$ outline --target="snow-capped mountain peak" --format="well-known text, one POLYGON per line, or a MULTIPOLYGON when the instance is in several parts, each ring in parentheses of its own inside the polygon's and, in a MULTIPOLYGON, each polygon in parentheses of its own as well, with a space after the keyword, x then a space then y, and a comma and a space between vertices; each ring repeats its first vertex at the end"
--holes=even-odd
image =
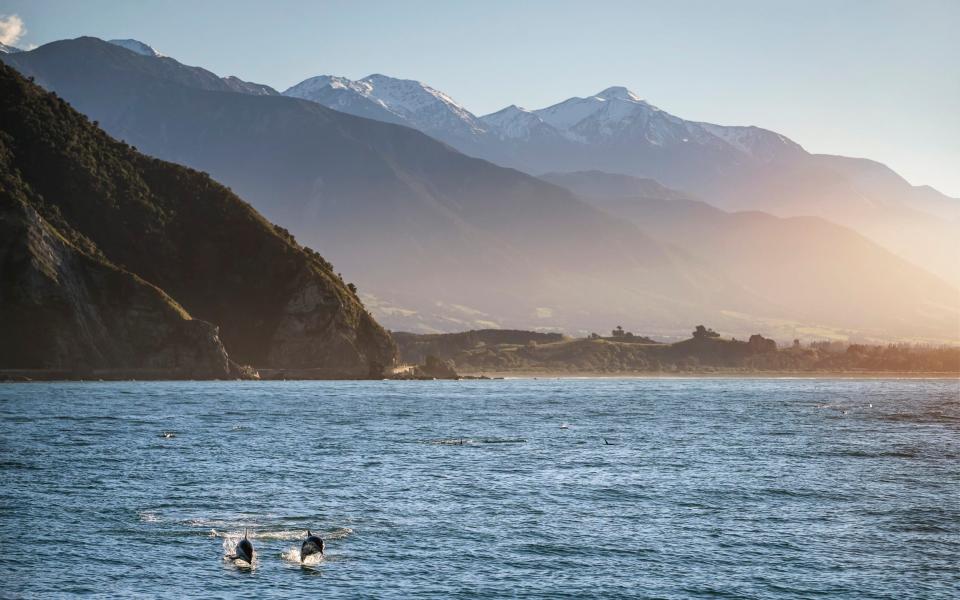
POLYGON ((396 110, 413 114, 432 106, 439 102, 446 106, 450 110, 460 115, 467 115, 475 119, 469 112, 447 95, 433 88, 414 80, 407 80, 394 78, 380 74, 372 74, 359 81, 369 85, 371 89, 370 94, 396 110))
POLYGON ((499 141, 544 143, 549 144, 568 143, 604 146, 613 144, 661 147, 707 146, 720 151, 724 148, 763 161, 804 150, 788 139, 772 132, 752 127, 728 127, 684 120, 655 107, 625 86, 612 86, 588 97, 574 97, 542 109, 530 110, 514 105, 478 118, 446 94, 418 81, 391 77, 376 73, 358 80, 329 75, 312 77, 286 90, 283 95, 310 100, 342 112, 408 126, 424 132, 469 153, 478 148, 481 155, 496 155, 490 145, 499 141))
POLYGON ((312 93, 325 88, 336 89, 349 89, 368 96, 371 86, 360 81, 353 81, 345 77, 328 75, 322 75, 310 78, 288 89, 284 94, 293 96, 300 97, 304 94, 312 93))
POLYGON ((152 57, 163 57, 163 55, 147 44, 134 39, 114 39, 109 41, 109 43, 122 47, 141 55, 152 57))
POLYGON ((535 114, 525 108, 519 107, 514 104, 509 105, 499 111, 480 117, 481 121, 495 125, 499 125, 520 118, 541 120, 535 114))
POLYGON ((616 133, 622 123, 635 121, 640 116, 660 111, 643 100, 637 95, 623 86, 609 87, 595 95, 585 98, 575 97, 546 108, 533 111, 547 123, 564 133, 566 137, 578 141, 584 141, 589 137, 601 136, 608 137, 616 133))
POLYGON ((484 131, 477 118, 446 94, 415 80, 399 79, 380 74, 373 74, 357 81, 342 77, 323 75, 310 78, 286 90, 283 95, 310 100, 343 112, 404 124, 441 137, 440 132, 456 136, 470 136, 484 131))
POLYGON ((0 54, 11 54, 18 53, 23 51, 22 49, 7 45, 1 42, 0 43, 0 54))
POLYGON ((643 99, 625 87, 619 86, 612 86, 598 93, 595 97, 607 100, 621 100, 633 102, 644 102, 643 99))

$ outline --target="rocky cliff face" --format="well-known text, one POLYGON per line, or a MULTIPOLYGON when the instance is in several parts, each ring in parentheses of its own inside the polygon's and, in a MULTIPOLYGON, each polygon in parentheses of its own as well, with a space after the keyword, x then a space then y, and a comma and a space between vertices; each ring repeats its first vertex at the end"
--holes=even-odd
POLYGON ((10 179, 5 176, 0 194, 0 331, 4 332, 0 353, 0 367, 11 369, 54 369, 82 377, 102 369, 140 371, 170 378, 223 378, 235 375, 215 326, 192 318, 165 293, 134 275, 72 245, 34 209, 14 194, 10 179))
POLYGON ((6 234, 0 274, 5 290, 0 302, 11 335, 3 336, 0 369, 28 363, 60 368, 87 360, 104 367, 167 368, 190 365, 218 374, 230 369, 223 347, 235 361, 270 368, 311 368, 328 377, 363 377, 375 375, 394 361, 395 347, 388 334, 368 314, 353 291, 321 256, 298 245, 288 232, 269 223, 251 207, 205 174, 145 156, 126 144, 112 139, 55 95, 47 93, 4 66, 0 68, 0 170, 6 234), (32 327, 50 330, 33 341, 31 325, 16 324, 15 314, 32 315, 32 327), (16 358, 28 347, 31 360, 16 358))
POLYGON ((394 362, 393 345, 382 343, 383 331, 366 312, 350 314, 349 298, 342 298, 328 286, 321 285, 314 273, 305 273, 294 287, 294 291, 280 312, 280 317, 272 336, 265 362, 268 366, 296 369, 314 369, 313 376, 380 377, 383 373, 383 369, 394 362))

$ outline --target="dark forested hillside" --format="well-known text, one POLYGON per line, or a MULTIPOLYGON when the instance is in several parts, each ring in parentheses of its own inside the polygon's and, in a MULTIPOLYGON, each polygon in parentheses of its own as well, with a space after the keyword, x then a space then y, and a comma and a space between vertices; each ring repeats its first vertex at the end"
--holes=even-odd
MULTIPOLYGON (((7 240, 2 268, 4 316, 12 314, 6 308, 26 301, 12 292, 22 288, 23 271, 12 268, 18 247, 22 261, 65 266, 34 242, 39 230, 85 265, 92 260, 111 273, 120 272, 161 295, 167 303, 220 328, 220 337, 233 360, 258 366, 314 368, 332 375, 365 376, 392 362, 395 350, 392 341, 362 306, 355 294, 322 257, 298 245, 286 231, 269 223, 246 203, 205 174, 142 155, 127 144, 114 140, 55 95, 44 91, 5 66, 0 67, 0 125, 5 213, 15 244, 7 240)), ((75 320, 67 310, 42 292, 28 300, 39 310, 56 313, 65 321, 75 320)), ((26 330, 3 338, 7 358, 30 343, 26 330)), ((117 292, 103 299, 102 309, 109 312, 130 298, 128 292, 117 292)), ((110 346, 118 333, 104 321, 103 345, 110 346)), ((64 289, 66 276, 43 268, 46 277, 64 289)), ((56 328, 56 319, 44 319, 34 325, 38 328, 56 328)), ((50 366, 42 352, 31 363, 50 366)), ((110 351, 97 364, 111 367, 110 351)), ((87 299, 78 299, 77 306, 98 305, 87 299)), ((106 291, 92 284, 97 295, 106 291)), ((139 334, 131 329, 128 337, 137 338, 139 334)))

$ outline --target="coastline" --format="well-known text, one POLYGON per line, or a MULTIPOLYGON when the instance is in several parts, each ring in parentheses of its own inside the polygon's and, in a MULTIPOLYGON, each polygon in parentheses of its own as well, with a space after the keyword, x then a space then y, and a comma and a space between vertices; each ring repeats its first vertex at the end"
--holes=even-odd
POLYGON ((925 379, 960 380, 960 372, 910 372, 876 371, 853 372, 847 371, 747 371, 738 372, 728 371, 709 371, 674 373, 648 372, 565 372, 545 370, 518 370, 516 371, 464 371, 459 374, 466 377, 485 377, 491 379, 925 379))
MULTIPOLYGON (((567 372, 551 370, 517 370, 513 371, 466 371, 458 373, 460 380, 472 381, 487 380, 535 380, 539 379, 562 380, 595 379, 663 379, 667 380, 688 379, 847 379, 879 380, 883 379, 952 380, 960 381, 960 372, 952 373, 945 372, 845 371, 694 371, 673 373, 661 372, 567 372)), ((378 380, 401 381, 425 381, 445 379, 389 377, 380 378, 336 376, 327 372, 322 376, 303 376, 285 377, 269 376, 258 379, 248 378, 219 378, 193 377, 165 369, 147 370, 121 370, 87 373, 79 375, 63 370, 46 370, 38 369, 0 370, 0 383, 67 382, 171 381, 374 381, 378 380)))

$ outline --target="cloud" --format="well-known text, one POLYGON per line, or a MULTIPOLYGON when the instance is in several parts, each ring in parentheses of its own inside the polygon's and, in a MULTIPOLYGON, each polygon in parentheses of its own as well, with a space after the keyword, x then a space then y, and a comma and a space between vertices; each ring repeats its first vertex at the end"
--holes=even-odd
POLYGON ((7 45, 15 45, 27 31, 21 18, 17 15, 0 15, 0 43, 7 45))

